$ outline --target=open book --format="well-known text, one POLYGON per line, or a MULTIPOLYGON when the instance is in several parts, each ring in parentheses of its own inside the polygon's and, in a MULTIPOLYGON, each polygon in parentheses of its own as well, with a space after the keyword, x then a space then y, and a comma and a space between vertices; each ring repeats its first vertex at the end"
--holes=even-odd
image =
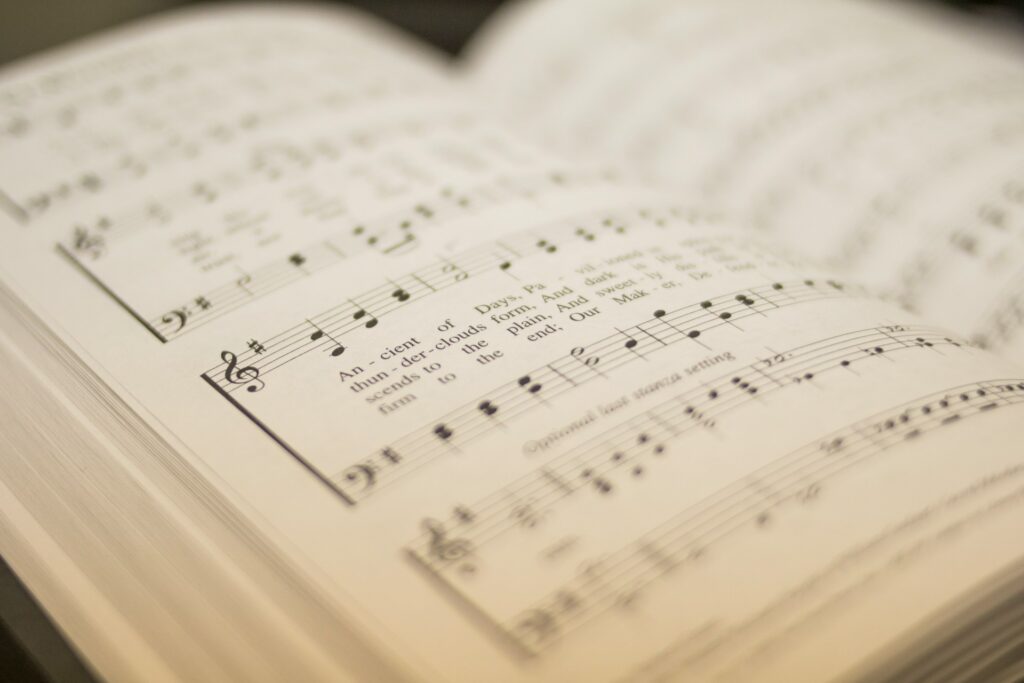
POLYGON ((0 551, 92 668, 104 680, 625 681, 1015 680, 1024 670, 1024 293, 1024 64, 1021 56, 931 13, 880 3, 833 0, 538 0, 509 8, 456 64, 359 14, 317 7, 247 6, 177 13, 128 27, 6 69, 0 87, 0 551))

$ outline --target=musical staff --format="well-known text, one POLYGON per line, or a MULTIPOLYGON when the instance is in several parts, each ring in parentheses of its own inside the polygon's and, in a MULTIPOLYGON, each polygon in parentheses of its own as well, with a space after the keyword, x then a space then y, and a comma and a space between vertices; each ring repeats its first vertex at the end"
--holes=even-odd
MULTIPOLYGON (((159 340, 166 343, 265 296, 326 269, 344 263, 363 252, 372 251, 386 255, 401 254, 419 245, 418 231, 464 217, 470 217, 495 206, 518 199, 535 199, 555 189, 607 182, 605 174, 565 174, 557 171, 523 176, 504 177, 466 189, 446 188, 427 198, 414 202, 407 208, 370 221, 359 222, 346 229, 267 264, 235 276, 218 287, 189 298, 182 305, 149 317, 146 324, 159 340)), ((61 252, 95 277, 95 272, 104 266, 92 262, 108 248, 106 236, 100 231, 79 228, 73 245, 61 248, 61 252)), ((455 260, 449 260, 441 270, 459 282, 470 276, 455 260)), ((495 267, 506 271, 520 254, 510 254, 495 267)), ((557 239, 563 240, 567 230, 558 230, 557 239)), ((523 253, 528 253, 528 246, 522 242, 523 253)))
MULTIPOLYGON (((511 383, 498 387, 439 418, 436 423, 415 431, 389 444, 388 450, 399 455, 401 461, 387 460, 374 453, 331 477, 331 481, 353 502, 363 500, 385 486, 491 431, 497 414, 504 422, 558 396, 630 363, 640 361, 661 350, 682 343, 696 343, 697 331, 703 335, 749 317, 765 315, 791 306, 852 295, 844 285, 833 281, 797 280, 783 283, 775 282, 739 292, 734 292, 669 311, 658 310, 649 318, 636 325, 572 350, 565 356, 521 376, 511 383), (443 438, 439 438, 438 426, 443 427, 443 438)), ((693 420, 703 419, 703 413, 691 407, 693 420)), ((752 395, 758 389, 744 382, 744 389, 752 395)))
MULTIPOLYGON (((391 122, 386 130, 379 124, 371 129, 353 131, 335 139, 319 136, 302 143, 269 142, 256 144, 244 153, 244 161, 189 181, 158 196, 151 196, 133 207, 102 215, 93 221, 78 220, 73 229, 77 231, 89 231, 109 243, 115 243, 147 228, 164 225, 191 209, 219 202, 234 193, 276 183, 283 179, 300 179, 313 173, 322 174, 343 163, 356 164, 374 153, 382 143, 397 141, 403 137, 417 138, 450 130, 465 130, 481 124, 476 118, 441 112, 434 118, 425 119, 422 113, 407 121, 391 122)), ((125 156, 103 175, 109 185, 121 174, 131 178, 142 177, 148 173, 147 167, 134 157, 125 156)))
MULTIPOLYGON (((628 599, 649 584, 699 560, 730 535, 745 529, 764 529, 784 505, 810 505, 826 492, 829 480, 900 443, 921 439, 931 432, 1001 408, 1024 404, 1024 379, 996 379, 950 388, 891 408, 816 439, 725 486, 604 557, 599 562, 601 586, 593 585, 593 565, 507 618, 495 615, 506 631, 534 655, 569 632, 628 599)), ((656 423, 670 418, 665 413, 693 399, 671 400, 631 424, 617 428, 478 503, 459 507, 469 513, 445 521, 431 520, 432 528, 461 550, 459 564, 435 552, 425 537, 418 538, 405 549, 416 558, 418 565, 448 580, 457 591, 466 566, 475 566, 488 548, 510 530, 523 527, 523 506, 530 507, 531 531, 551 516, 559 500, 593 487, 580 479, 581 466, 592 468, 585 480, 610 480, 616 468, 622 477, 635 478, 637 463, 646 456, 636 449, 609 467, 595 467, 593 455, 604 457, 607 451, 601 444, 619 440, 627 430, 633 439, 639 429, 655 443, 659 431, 667 442, 683 432, 667 432, 656 423)), ((829 340, 804 349, 808 366, 836 368, 839 349, 822 353, 829 340)), ((890 343, 893 351, 928 348, 916 341, 922 332, 912 331, 890 343)), ((871 341, 862 338, 845 348, 851 354, 871 341)), ((689 418, 682 417, 669 424, 684 432, 689 418)), ((936 336, 932 344, 959 344, 936 336)), ((732 383, 723 376, 716 384, 732 383)), ((672 457, 662 451, 656 457, 672 457)))
MULTIPOLYGON (((253 364, 265 375, 308 353, 324 349, 321 337, 313 338, 308 334, 308 324, 314 323, 337 339, 366 326, 358 321, 371 310, 377 320, 412 302, 418 301, 475 277, 492 272, 510 272, 514 264, 531 258, 541 258, 550 254, 549 246, 581 239, 576 232, 579 223, 599 223, 595 229, 620 238, 628 233, 615 224, 611 227, 604 227, 606 212, 589 213, 568 221, 559 221, 548 226, 529 229, 451 257, 439 259, 428 266, 354 296, 359 305, 348 300, 261 342, 268 351, 253 364), (542 242, 547 246, 537 247, 542 242)), ((217 365, 207 370, 205 374, 211 377, 221 376, 223 365, 217 365)), ((245 281, 245 289, 258 293, 253 278, 245 281)), ((667 215, 683 218, 684 212, 672 208, 667 215)), ((252 355, 244 352, 238 354, 240 360, 253 361, 252 355)), ((667 219, 657 218, 663 228, 672 225, 667 219)))
POLYGON ((224 169, 214 177, 188 183, 178 190, 118 216, 112 223, 128 231, 151 220, 149 205, 176 210, 214 201, 220 196, 261 180, 271 180, 287 170, 307 170, 314 161, 331 162, 338 156, 330 151, 340 144, 352 149, 367 149, 385 142, 389 136, 422 135, 421 123, 428 128, 458 130, 451 127, 458 122, 463 128, 479 124, 479 117, 463 109, 457 111, 439 96, 437 85, 398 74, 349 75, 344 92, 328 82, 319 83, 308 92, 280 93, 275 97, 261 100, 250 97, 243 113, 220 119, 206 126, 194 126, 163 137, 159 141, 118 154, 106 154, 102 161, 73 176, 51 179, 47 185, 37 187, 14 199, 33 220, 59 209, 73 208, 78 203, 112 188, 138 181, 173 164, 189 163, 205 154, 213 154, 240 141, 252 140, 254 145, 248 160, 239 165, 224 169), (272 148, 260 138, 276 125, 329 112, 351 114, 354 110, 390 100, 412 102, 422 100, 421 109, 439 109, 437 120, 418 115, 413 119, 392 124, 390 131, 378 122, 344 136, 317 140, 304 147, 288 146, 279 148, 284 154, 270 154, 272 148))

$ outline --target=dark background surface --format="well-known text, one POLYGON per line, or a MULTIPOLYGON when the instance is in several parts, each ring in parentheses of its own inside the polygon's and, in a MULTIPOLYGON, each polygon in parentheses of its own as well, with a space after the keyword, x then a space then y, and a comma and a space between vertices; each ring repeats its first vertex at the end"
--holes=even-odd
MULTIPOLYGON (((10 61, 129 20, 178 6, 199 4, 199 0, 0 0, 0 66, 10 61)), ((94 680, 5 563, 0 559, 0 681, 32 683, 74 683, 94 680)), ((344 3, 365 9, 452 53, 457 53, 476 29, 502 4, 504 0, 350 0, 344 3)), ((995 22, 1017 25, 1024 37, 1024 0, 918 0, 957 7, 964 12, 984 14, 995 22)), ((902 0, 875 0, 895 2, 902 0)))
MULTIPOLYGON (((128 20, 178 6, 200 4, 202 0, 0 0, 0 65, 16 58, 128 20)), ((333 0, 339 4, 348 4, 366 9, 453 53, 457 52, 476 29, 504 0, 347 0, 333 0)), ((971 12, 983 12, 998 17, 1015 17, 1014 22, 1024 16, 1024 0, 914 0, 918 2, 949 5, 971 12)), ((874 0, 880 3, 908 0, 874 0)))

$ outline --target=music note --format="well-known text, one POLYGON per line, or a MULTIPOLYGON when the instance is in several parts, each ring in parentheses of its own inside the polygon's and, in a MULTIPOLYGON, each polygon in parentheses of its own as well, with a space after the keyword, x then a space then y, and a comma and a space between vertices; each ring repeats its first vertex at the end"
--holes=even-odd
POLYGON ((399 288, 391 293, 391 296, 400 302, 405 302, 410 298, 410 294, 402 288, 399 288))
POLYGON ((453 515, 460 524, 470 524, 476 520, 476 514, 470 509, 462 505, 457 505, 453 511, 453 515))
POLYGON ((518 526, 525 529, 534 529, 542 520, 542 515, 537 511, 532 503, 528 502, 514 504, 510 512, 510 516, 514 523, 518 526))
MULTIPOLYGON (((357 306, 358 310, 352 316, 355 321, 362 321, 365 317, 367 322, 363 323, 365 328, 370 329, 374 328, 379 323, 376 317, 370 314, 364 309, 357 306)), ((355 306, 357 305, 353 302, 351 302, 355 306)))
POLYGON ((221 355, 222 361, 227 364, 224 374, 224 379, 228 382, 235 385, 245 385, 248 392, 255 393, 265 388, 265 383, 259 379, 260 373, 259 369, 253 366, 238 368, 238 360, 235 354, 228 351, 223 351, 221 355))
POLYGON ((485 400, 478 405, 478 409, 486 415, 490 417, 494 415, 499 409, 489 400, 485 400))
POLYGON ((450 262, 446 262, 442 267, 442 272, 448 274, 453 274, 453 279, 457 282, 466 280, 469 276, 467 273, 454 263, 450 262))
POLYGON ((770 511, 778 502, 778 494, 770 486, 760 479, 755 478, 751 478, 748 485, 753 492, 755 498, 762 502, 765 507, 756 514, 754 520, 757 526, 762 528, 766 526, 771 522, 772 516, 770 511))
POLYGON ((755 394, 758 392, 758 388, 747 381, 740 377, 733 377, 730 382, 739 389, 747 392, 750 394, 755 394))
POLYGON ((584 358, 583 357, 586 352, 585 347, 574 347, 570 352, 571 356, 582 362, 585 366, 593 368, 595 366, 600 362, 600 358, 597 356, 591 356, 584 358))
POLYGON ((586 241, 595 241, 595 235, 591 232, 582 227, 576 228, 575 234, 580 237, 586 241))
POLYGON ((343 354, 346 349, 343 345, 330 335, 311 321, 307 320, 306 322, 315 329, 310 335, 309 340, 316 342, 326 337, 335 344, 330 353, 331 357, 337 357, 343 354))
POLYGON ((610 494, 613 490, 613 486, 608 480, 601 476, 595 474, 591 469, 588 468, 581 471, 580 476, 584 480, 589 482, 594 486, 597 491, 603 495, 610 494))
POLYGON ((518 385, 525 388, 530 394, 537 394, 542 389, 542 385, 540 383, 532 382, 531 378, 527 375, 522 377, 517 380, 518 385))
POLYGON ((575 594, 569 591, 561 590, 556 595, 554 599, 554 604, 561 612, 573 612, 579 609, 582 605, 581 599, 575 594))

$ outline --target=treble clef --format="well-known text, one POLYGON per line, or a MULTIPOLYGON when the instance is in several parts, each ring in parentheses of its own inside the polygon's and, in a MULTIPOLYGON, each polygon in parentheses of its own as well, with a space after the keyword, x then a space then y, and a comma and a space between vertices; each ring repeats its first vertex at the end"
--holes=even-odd
POLYGON ((262 390, 265 386, 265 382, 259 379, 260 371, 255 366, 238 367, 238 359, 236 355, 228 351, 223 351, 221 355, 222 361, 227 364, 224 374, 224 379, 231 384, 242 385, 249 385, 245 388, 250 392, 256 392, 262 390))
MULTIPOLYGON (((466 560, 473 552, 473 547, 470 542, 462 539, 451 539, 447 537, 446 532, 440 523, 432 519, 425 519, 422 524, 424 530, 429 535, 429 553, 437 560, 445 564, 466 560)), ((463 568, 472 572, 472 563, 467 563, 463 568)))

